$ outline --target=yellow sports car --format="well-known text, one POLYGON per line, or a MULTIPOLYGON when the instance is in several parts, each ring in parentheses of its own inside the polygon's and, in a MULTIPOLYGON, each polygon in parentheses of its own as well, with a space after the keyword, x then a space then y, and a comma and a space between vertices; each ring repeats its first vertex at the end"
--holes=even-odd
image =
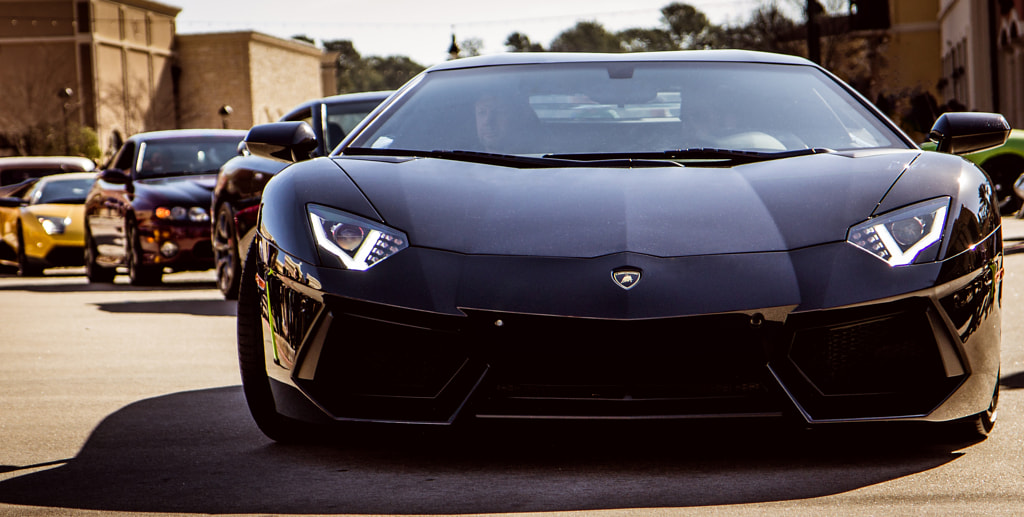
POLYGON ((83 206, 86 196, 96 177, 96 172, 59 174, 27 181, 19 188, 13 188, 4 193, 7 197, 0 197, 0 263, 17 267, 20 276, 36 276, 41 274, 45 268, 52 267, 82 265, 84 240, 83 227, 83 206))

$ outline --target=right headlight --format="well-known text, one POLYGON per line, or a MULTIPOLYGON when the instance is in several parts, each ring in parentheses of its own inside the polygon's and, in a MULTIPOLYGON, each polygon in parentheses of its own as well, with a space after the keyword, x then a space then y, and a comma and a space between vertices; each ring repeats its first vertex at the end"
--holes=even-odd
POLYGON ((404 233, 376 222, 321 205, 309 204, 307 209, 314 237, 320 251, 321 259, 326 265, 361 271, 366 270, 391 256, 408 247, 408 239, 404 233))
POLYGON ((941 197, 919 203, 878 216, 858 224, 850 228, 847 235, 847 242, 869 253, 892 266, 912 264, 921 252, 941 240, 950 201, 950 197, 941 197))

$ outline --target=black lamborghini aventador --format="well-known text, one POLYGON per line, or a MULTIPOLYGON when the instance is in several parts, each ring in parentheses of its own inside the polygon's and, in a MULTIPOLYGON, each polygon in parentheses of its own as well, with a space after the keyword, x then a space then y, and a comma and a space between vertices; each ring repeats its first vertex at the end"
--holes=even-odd
POLYGON ((245 396, 258 426, 273 440, 300 440, 312 425, 359 421, 447 424, 477 419, 677 419, 719 417, 790 417, 806 425, 875 421, 927 421, 984 436, 994 425, 998 395, 1002 266, 1001 228, 991 182, 979 168, 957 155, 1004 143, 1010 128, 998 113, 947 113, 932 128, 939 152, 923 151, 863 97, 825 70, 799 58, 734 50, 640 54, 509 54, 450 61, 421 73, 364 120, 329 157, 308 158, 316 137, 301 121, 254 126, 245 140, 251 153, 293 163, 269 182, 263 195, 256 239, 244 265, 238 310, 238 347, 245 396))

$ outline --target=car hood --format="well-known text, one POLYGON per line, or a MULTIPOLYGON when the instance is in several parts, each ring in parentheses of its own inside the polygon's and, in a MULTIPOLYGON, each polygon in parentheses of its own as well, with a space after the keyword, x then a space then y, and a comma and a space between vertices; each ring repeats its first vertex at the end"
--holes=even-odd
POLYGON ((68 218, 81 218, 84 213, 84 205, 76 203, 61 203, 55 204, 46 203, 42 204, 25 206, 26 211, 33 216, 42 216, 68 218))
POLYGON ((780 251, 844 240, 849 227, 868 218, 895 181, 920 152, 907 150, 852 154, 829 153, 755 163, 727 168, 694 167, 521 169, 427 158, 406 160, 336 159, 388 225, 406 232, 412 245, 472 254, 590 257, 629 252, 665 257, 780 251))
POLYGON ((144 179, 135 182, 135 188, 136 196, 144 196, 153 198, 154 202, 170 202, 199 204, 203 206, 208 206, 216 183, 216 174, 209 175, 179 176, 162 178, 144 179))

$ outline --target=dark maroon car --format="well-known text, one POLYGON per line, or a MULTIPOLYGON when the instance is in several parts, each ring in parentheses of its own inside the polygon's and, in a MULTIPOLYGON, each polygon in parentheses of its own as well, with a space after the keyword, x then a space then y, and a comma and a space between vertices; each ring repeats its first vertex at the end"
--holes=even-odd
POLYGON ((90 282, 112 282, 118 266, 125 266, 133 285, 159 284, 165 271, 203 270, 212 268, 214 263, 210 240, 210 201, 218 170, 228 160, 237 154, 239 145, 246 132, 239 130, 204 130, 161 131, 135 134, 126 141, 105 170, 101 172, 87 197, 85 205, 85 256, 86 272, 90 282))
MULTIPOLYGON (((212 200, 212 240, 218 286, 227 299, 237 299, 241 261, 254 236, 257 211, 263 189, 270 178, 285 167, 288 163, 247 154, 227 162, 220 172, 212 200)), ((310 152, 310 156, 325 156, 372 111, 393 92, 377 91, 337 95, 308 101, 296 106, 279 121, 306 122, 314 132, 317 147, 310 152)))

